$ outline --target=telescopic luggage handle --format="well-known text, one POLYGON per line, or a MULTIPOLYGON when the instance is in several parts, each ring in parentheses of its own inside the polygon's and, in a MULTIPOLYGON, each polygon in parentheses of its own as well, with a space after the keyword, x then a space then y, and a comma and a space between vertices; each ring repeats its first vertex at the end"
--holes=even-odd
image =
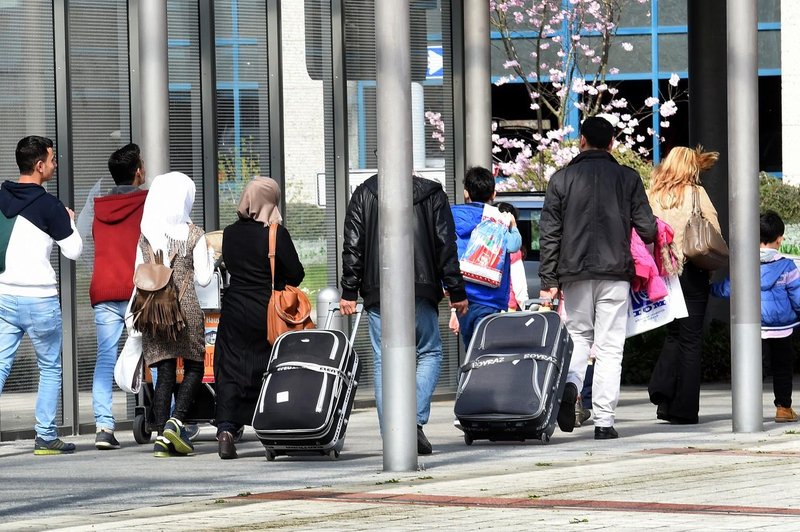
POLYGON ((523 310, 527 310, 536 311, 543 310, 543 307, 547 307, 549 305, 550 310, 557 311, 559 306, 561 302, 558 298, 550 299, 535 298, 524 301, 523 306, 523 310))
MULTIPOLYGON (((357 331, 362 317, 363 309, 363 304, 359 302, 356 306, 355 317, 355 321, 352 327, 349 341, 352 346, 354 344, 357 331)), ((323 329, 329 329, 335 313, 337 312, 341 312, 340 307, 338 303, 331 303, 329 306, 328 311, 323 329)))

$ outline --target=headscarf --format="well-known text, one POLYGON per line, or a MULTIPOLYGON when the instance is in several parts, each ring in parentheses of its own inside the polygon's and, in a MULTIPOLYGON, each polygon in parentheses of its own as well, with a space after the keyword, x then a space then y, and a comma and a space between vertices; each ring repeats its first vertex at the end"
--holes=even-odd
POLYGON ((144 206, 141 224, 141 231, 152 247, 154 252, 161 250, 167 259, 172 253, 177 253, 181 256, 187 256, 187 244, 189 233, 190 216, 194 201, 196 190, 196 184, 186 175, 179 172, 170 172, 155 177, 150 186, 144 206))
POLYGON ((281 192, 279 186, 272 178, 260 176, 257 176, 247 184, 243 192, 237 209, 237 213, 240 219, 253 219, 262 223, 265 227, 275 223, 282 223, 282 218, 279 209, 281 192))

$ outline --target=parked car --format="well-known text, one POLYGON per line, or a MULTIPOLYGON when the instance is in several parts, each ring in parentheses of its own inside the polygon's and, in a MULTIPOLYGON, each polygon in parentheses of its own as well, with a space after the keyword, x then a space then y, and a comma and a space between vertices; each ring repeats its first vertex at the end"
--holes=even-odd
POLYGON ((539 267, 540 261, 539 238, 539 225, 544 199, 544 192, 510 192, 506 193, 498 193, 493 203, 504 202, 514 205, 519 211, 519 217, 517 221, 517 225, 521 235, 525 270, 528 283, 528 294, 530 298, 538 298, 540 290, 539 267))

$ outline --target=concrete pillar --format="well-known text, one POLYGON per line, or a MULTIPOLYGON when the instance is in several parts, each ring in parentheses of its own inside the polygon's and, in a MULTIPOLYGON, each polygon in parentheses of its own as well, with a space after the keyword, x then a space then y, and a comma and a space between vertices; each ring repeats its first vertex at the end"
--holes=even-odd
POLYGON ((169 116, 167 4, 164 0, 139 0, 139 52, 141 119, 141 129, 142 139, 141 144, 142 154, 147 169, 148 181, 156 176, 170 171, 169 152, 169 116))
POLYGON ((376 1, 375 12, 377 71, 377 114, 380 236, 381 306, 381 323, 384 471, 414 471, 417 467, 416 429, 416 364, 413 247, 413 232, 408 230, 413 220, 412 197, 412 142, 410 44, 410 0, 376 1))

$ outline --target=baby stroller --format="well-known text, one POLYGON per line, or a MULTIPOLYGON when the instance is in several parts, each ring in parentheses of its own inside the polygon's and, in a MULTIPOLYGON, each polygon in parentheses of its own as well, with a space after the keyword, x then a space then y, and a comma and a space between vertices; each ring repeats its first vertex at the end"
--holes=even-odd
MULTIPOLYGON (((216 397, 214 382, 214 349, 221 308, 221 297, 227 282, 227 275, 220 254, 221 244, 221 231, 206 234, 216 251, 215 270, 210 283, 207 287, 195 286, 200 305, 205 314, 205 369, 201 387, 185 422, 187 424, 209 423, 214 421, 216 397), (220 237, 219 244, 212 239, 217 232, 220 237)), ((133 428, 133 435, 136 442, 140 444, 150 443, 155 422, 153 409, 154 387, 152 375, 149 368, 145 367, 144 381, 139 392, 135 397, 133 428)), ((183 376, 183 360, 178 358, 176 381, 176 387, 181 384, 183 376)))

